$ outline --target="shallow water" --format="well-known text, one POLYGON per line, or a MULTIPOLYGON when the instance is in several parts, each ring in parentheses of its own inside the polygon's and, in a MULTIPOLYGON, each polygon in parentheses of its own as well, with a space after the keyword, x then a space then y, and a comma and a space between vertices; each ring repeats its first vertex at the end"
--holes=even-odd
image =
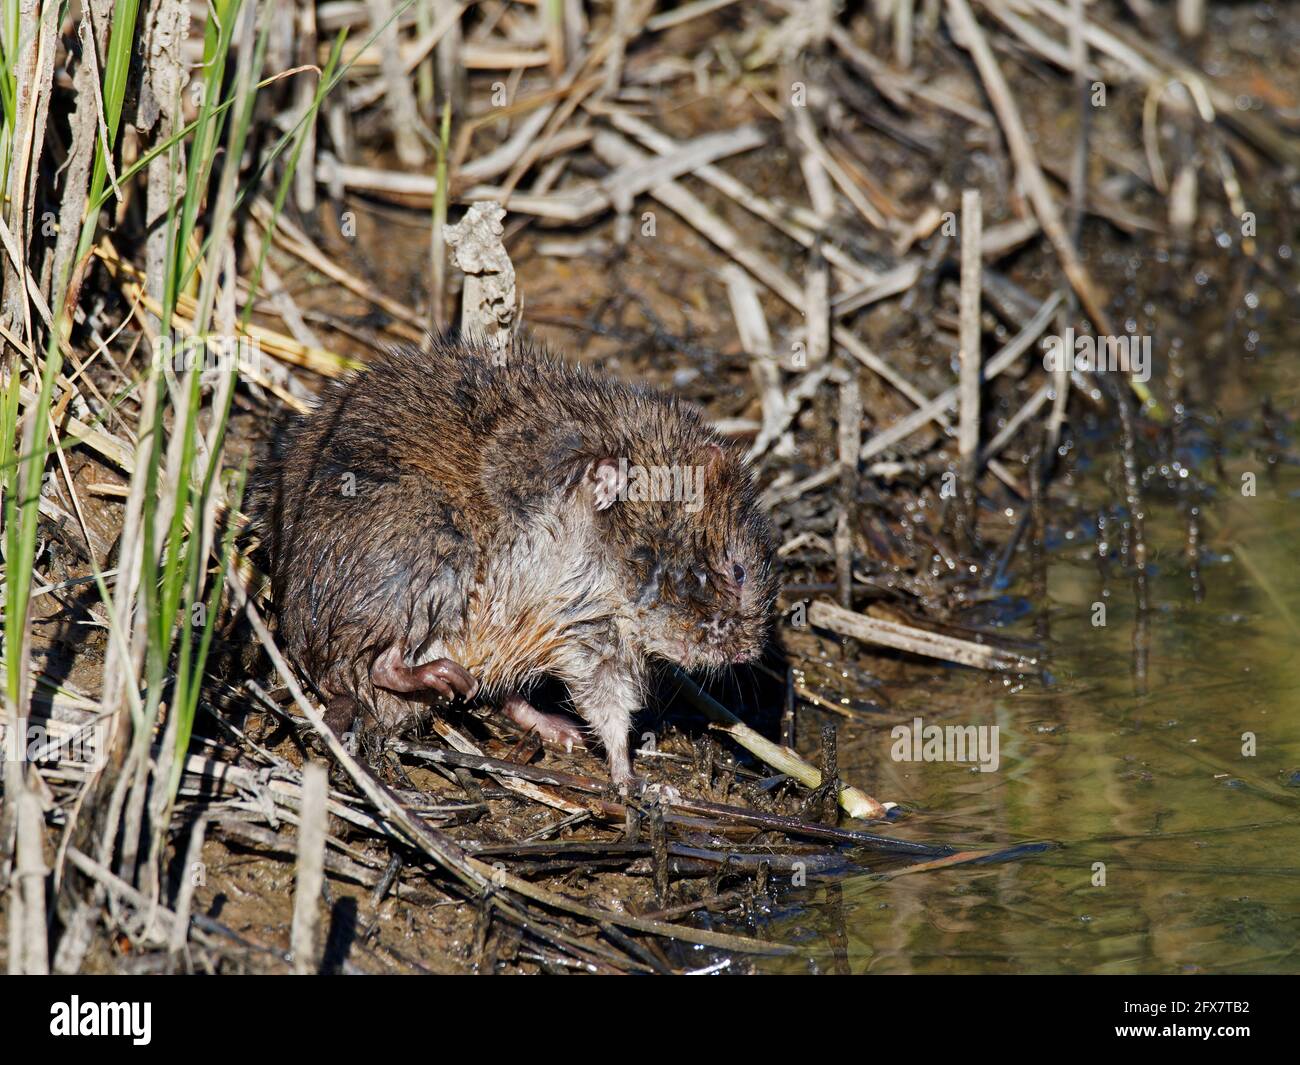
MULTIPOLYGON (((1152 562, 1146 680, 1135 667, 1135 607, 1132 581, 1115 565, 1103 578, 1091 529, 1058 527, 1047 569, 1049 679, 1019 687, 957 668, 918 669, 916 682, 894 687, 892 707, 868 726, 841 729, 840 764, 844 778, 910 808, 895 833, 978 850, 1049 840, 1060 846, 1021 861, 888 877, 862 874, 831 886, 791 890, 772 937, 801 947, 799 959, 764 963, 763 968, 831 972, 1294 972, 1300 970, 1300 631, 1300 469, 1280 463, 1275 479, 1260 473, 1254 498, 1234 491, 1242 472, 1264 469, 1241 433, 1225 461, 1226 475, 1202 531, 1203 601, 1196 603, 1183 551, 1186 527, 1176 505, 1152 501, 1147 510, 1147 536, 1152 562), (927 724, 998 725, 999 766, 989 773, 963 763, 893 761, 890 729, 917 716, 927 724), (1093 625, 1096 602, 1106 602, 1106 625, 1093 625)), ((1294 410, 1296 371, 1293 347, 1252 382, 1274 390, 1279 409, 1294 410)), ((1009 589, 1006 632, 1033 637, 1027 586, 1009 589)), ((1243 380, 1241 414, 1253 408, 1243 380)))

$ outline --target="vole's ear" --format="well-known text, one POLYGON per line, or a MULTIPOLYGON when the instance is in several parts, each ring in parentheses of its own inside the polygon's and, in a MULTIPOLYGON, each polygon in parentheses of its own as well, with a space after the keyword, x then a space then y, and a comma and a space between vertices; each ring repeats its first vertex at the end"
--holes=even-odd
POLYGON ((703 461, 705 477, 710 480, 719 476, 727 468, 729 461, 734 461, 740 457, 734 445, 711 442, 705 446, 703 461))
POLYGON ((611 457, 604 457, 589 464, 584 477, 584 489, 594 509, 598 511, 606 510, 625 493, 628 481, 627 464, 611 457))

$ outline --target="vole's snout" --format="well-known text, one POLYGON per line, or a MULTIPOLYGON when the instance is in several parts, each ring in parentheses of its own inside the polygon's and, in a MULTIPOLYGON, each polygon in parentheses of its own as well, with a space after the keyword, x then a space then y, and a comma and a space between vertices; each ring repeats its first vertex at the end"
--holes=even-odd
POLYGON ((738 616, 726 614, 716 614, 700 623, 698 628, 701 645, 711 651, 711 656, 727 664, 741 664, 757 657, 757 651, 745 638, 743 623, 738 616))
POLYGON ((734 633, 736 627, 734 619, 715 613, 711 618, 701 621, 699 627, 701 634, 705 641, 716 646, 720 646, 728 640, 734 633))

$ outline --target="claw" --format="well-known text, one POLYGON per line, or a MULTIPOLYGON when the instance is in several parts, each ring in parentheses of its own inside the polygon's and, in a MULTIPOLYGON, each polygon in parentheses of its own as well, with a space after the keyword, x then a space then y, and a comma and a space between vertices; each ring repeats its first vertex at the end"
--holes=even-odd
POLYGON ((429 687, 447 687, 449 697, 454 693, 467 700, 472 699, 478 690, 478 682, 470 673, 457 663, 444 658, 415 667, 417 679, 429 687))
POLYGON ((479 689, 478 681, 458 663, 445 658, 413 666, 404 665, 397 647, 393 644, 377 658, 371 668, 371 679, 377 686, 391 691, 404 693, 426 691, 433 691, 449 701, 458 694, 466 700, 472 699, 479 689))

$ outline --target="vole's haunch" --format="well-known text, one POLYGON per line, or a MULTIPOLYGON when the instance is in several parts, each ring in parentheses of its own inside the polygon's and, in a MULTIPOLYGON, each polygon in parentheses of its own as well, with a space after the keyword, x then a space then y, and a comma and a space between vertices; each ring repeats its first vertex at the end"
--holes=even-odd
POLYGON ((263 538, 283 644, 298 671, 327 698, 330 724, 345 731, 358 715, 388 732, 404 727, 432 701, 481 693, 498 700, 514 721, 555 743, 582 742, 575 725, 532 708, 523 695, 544 674, 564 680, 577 711, 604 746, 615 782, 631 780, 627 732, 642 700, 647 661, 658 656, 692 669, 715 669, 757 657, 768 634, 776 593, 772 533, 741 458, 705 424, 696 409, 652 389, 628 386, 573 366, 520 342, 503 358, 446 339, 421 350, 389 350, 365 372, 327 386, 314 412, 291 423, 256 472, 249 502, 263 538))

